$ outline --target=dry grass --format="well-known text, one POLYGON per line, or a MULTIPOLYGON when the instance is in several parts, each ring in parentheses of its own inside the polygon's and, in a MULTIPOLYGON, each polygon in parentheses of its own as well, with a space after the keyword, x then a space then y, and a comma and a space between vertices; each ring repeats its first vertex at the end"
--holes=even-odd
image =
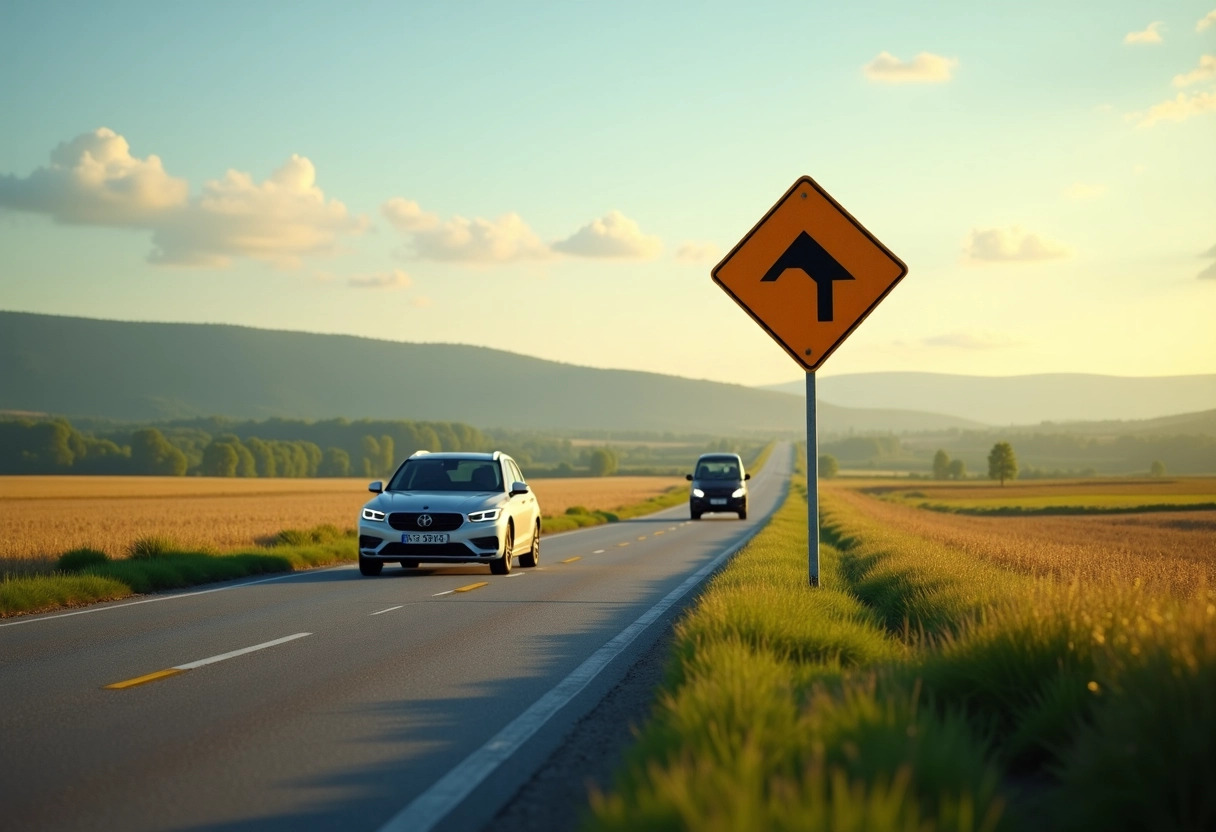
POLYGON ((536 494, 544 515, 553 516, 564 514, 570 506, 582 506, 593 511, 597 510, 610 511, 625 506, 642 502, 649 498, 663 493, 676 485, 687 485, 683 477, 661 477, 631 476, 633 477, 536 479, 529 482, 536 494))
POLYGON ((1135 581, 1178 595, 1188 595, 1201 588, 1216 586, 1216 513, 1209 511, 1090 516, 977 517, 927 511, 881 499, 859 492, 854 485, 838 481, 824 484, 829 493, 883 525, 895 528, 1024 573, 1134 585, 1135 581))
POLYGON ((1216 477, 1180 477, 1155 479, 1092 479, 1014 480, 1003 485, 996 482, 977 484, 971 480, 955 483, 927 483, 902 480, 899 484, 883 483, 866 483, 875 494, 907 495, 914 492, 920 499, 945 501, 962 500, 1007 500, 1011 502, 1046 497, 1055 500, 1073 499, 1073 497, 1144 497, 1148 499, 1170 496, 1208 496, 1216 493, 1216 477))
MULTIPOLYGON (((165 536, 184 546, 208 549, 226 549, 251 545, 269 538, 281 530, 331 524, 341 528, 354 528, 359 508, 369 497, 364 479, 257 479, 126 477, 0 477, 0 559, 46 558, 79 547, 99 548, 112 556, 123 556, 131 542, 144 536, 165 536)), ((571 505, 607 510, 642 501, 684 480, 667 477, 536 479, 532 483, 545 514, 561 514, 571 505)))

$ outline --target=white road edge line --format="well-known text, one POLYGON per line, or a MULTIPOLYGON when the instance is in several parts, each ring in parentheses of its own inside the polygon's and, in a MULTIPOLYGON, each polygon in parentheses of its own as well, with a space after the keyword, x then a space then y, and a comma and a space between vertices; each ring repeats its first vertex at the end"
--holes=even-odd
POLYGON ((379 832, 428 832, 439 823, 542 727, 547 721, 572 700, 611 662, 631 644, 639 634, 751 539, 758 530, 760 526, 689 577, 593 654, 553 688, 489 740, 417 797, 380 828, 379 832))
POLYGON ((446 591, 434 594, 430 597, 438 597, 451 594, 454 594, 455 590, 446 591))
POLYGON ((404 604, 396 606, 381 610, 377 612, 371 613, 370 616, 374 616, 382 614, 403 608, 404 604))
POLYGON ((271 647, 312 635, 312 633, 299 633, 292 635, 207 658, 179 665, 172 667, 176 670, 190 670, 207 665, 212 664, 242 655, 271 647))
POLYGON ((0 628, 40 622, 87 614, 107 611, 139 605, 179 599, 241 588, 254 585, 305 576, 329 569, 353 568, 355 564, 343 564, 338 566, 328 567, 292 572, 287 574, 245 582, 238 584, 198 591, 159 596, 125 603, 94 607, 63 613, 24 618, 8 622, 0 623, 0 628))

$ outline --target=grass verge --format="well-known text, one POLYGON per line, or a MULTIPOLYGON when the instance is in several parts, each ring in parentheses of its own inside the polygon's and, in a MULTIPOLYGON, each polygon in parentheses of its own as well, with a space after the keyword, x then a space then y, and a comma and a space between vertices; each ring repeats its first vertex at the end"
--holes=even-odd
POLYGON ((820 590, 806 587, 805 487, 797 480, 788 500, 765 530, 711 581, 695 607, 677 626, 675 654, 657 704, 609 795, 593 794, 587 828, 872 830, 1195 829, 1216 827, 1216 797, 1207 785, 1216 780, 1216 595, 1206 590, 1181 597, 1115 582, 1044 580, 996 568, 980 554, 947 547, 871 521, 864 513, 825 497, 820 590))
POLYGON ((103 552, 80 548, 60 555, 55 573, 47 575, 10 576, 0 581, 0 616, 39 612, 121 598, 140 593, 179 588, 266 573, 283 572, 353 561, 355 556, 354 530, 342 531, 329 524, 305 530, 284 530, 269 547, 221 553, 187 550, 162 537, 141 538, 133 543, 126 559, 111 559, 103 552))

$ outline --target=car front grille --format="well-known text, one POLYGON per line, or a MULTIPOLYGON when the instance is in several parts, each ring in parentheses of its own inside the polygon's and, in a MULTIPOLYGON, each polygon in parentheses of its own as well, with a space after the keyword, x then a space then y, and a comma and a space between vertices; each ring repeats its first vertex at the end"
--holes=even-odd
POLYGON ((730 498, 733 492, 736 490, 737 486, 733 487, 725 488, 703 488, 705 498, 730 498))
POLYGON ((397 512, 388 515, 387 522, 394 529, 400 531, 423 532, 439 532, 452 531, 460 527, 464 521, 463 515, 456 513, 397 512), (419 523, 419 518, 430 518, 429 524, 419 523))
POLYGON ((377 553, 380 558, 416 558, 420 560, 426 560, 430 557, 469 557, 477 555, 463 543, 431 544, 405 544, 398 542, 389 542, 377 553))

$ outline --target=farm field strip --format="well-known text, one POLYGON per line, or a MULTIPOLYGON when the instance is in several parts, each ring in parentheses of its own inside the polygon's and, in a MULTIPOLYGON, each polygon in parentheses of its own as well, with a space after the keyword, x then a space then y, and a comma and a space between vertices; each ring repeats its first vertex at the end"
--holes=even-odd
POLYGON ((1160 517, 1119 518, 983 519, 935 514, 868 496, 837 481, 821 491, 821 588, 806 587, 805 489, 796 481, 789 503, 710 585, 694 609, 679 623, 667 682, 610 794, 592 794, 593 830, 737 828, 984 830, 1214 828, 1216 813, 1209 783, 1216 764, 1216 612, 1211 527, 1179 527, 1168 555, 1194 567, 1188 577, 1162 581, 1154 553, 1135 549, 1160 531, 1160 517), (1091 538, 1086 569, 1074 569, 1075 550, 1050 550, 1016 559, 994 555, 993 548, 1013 538, 1013 549, 1038 549, 1041 527, 1070 528, 1077 546, 1104 525, 1117 527, 1104 541, 1122 541, 1124 549, 1111 557, 1091 538))
MULTIPOLYGON (((243 479, 152 477, 0 477, 0 559, 50 557, 75 548, 90 547, 120 557, 137 538, 164 535, 179 544, 198 549, 223 549, 260 544, 284 529, 330 524, 340 528, 354 528, 359 508, 369 497, 364 479, 243 479)), ((530 482, 546 516, 560 515, 572 506, 609 510, 641 502, 685 483, 682 479, 670 477, 622 477, 606 478, 537 479, 530 482)))

